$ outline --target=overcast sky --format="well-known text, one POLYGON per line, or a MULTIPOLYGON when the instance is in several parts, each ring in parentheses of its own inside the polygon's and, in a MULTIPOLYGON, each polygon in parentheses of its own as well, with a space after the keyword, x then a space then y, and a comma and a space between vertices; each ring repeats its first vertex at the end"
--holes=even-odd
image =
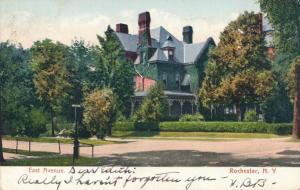
POLYGON ((137 18, 139 12, 149 11, 151 15, 151 29, 162 25, 179 39, 182 39, 182 27, 186 25, 192 25, 194 30, 194 42, 201 42, 211 35, 218 43, 218 38, 219 34, 228 23, 246 10, 257 12, 259 11, 259 6, 255 0, 0 0, 0 42, 9 40, 15 43, 19 42, 26 48, 31 46, 34 41, 48 38, 68 44, 76 37, 81 38, 92 43, 97 43, 96 34, 102 35, 109 24, 115 29, 115 24, 120 22, 128 24, 130 33, 136 33, 138 29, 137 18))

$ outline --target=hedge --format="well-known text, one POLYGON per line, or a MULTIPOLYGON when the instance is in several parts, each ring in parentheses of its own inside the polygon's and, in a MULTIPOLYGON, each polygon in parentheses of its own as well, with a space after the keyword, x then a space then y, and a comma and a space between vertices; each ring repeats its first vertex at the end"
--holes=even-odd
POLYGON ((118 131, 159 131, 159 122, 136 122, 138 123, 130 122, 118 122, 114 124, 113 130, 118 131))
POLYGON ((143 131, 147 130, 152 131, 178 132, 226 132, 249 133, 269 133, 281 135, 290 134, 292 133, 292 124, 273 124, 261 122, 160 122, 158 125, 145 123, 123 122, 117 122, 114 126, 113 130, 118 131, 143 131))

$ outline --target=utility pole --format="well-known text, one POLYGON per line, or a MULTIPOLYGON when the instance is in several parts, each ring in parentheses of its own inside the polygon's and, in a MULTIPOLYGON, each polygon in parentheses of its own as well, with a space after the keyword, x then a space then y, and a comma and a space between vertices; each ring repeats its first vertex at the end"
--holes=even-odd
POLYGON ((75 132, 74 136, 74 140, 73 145, 74 143, 73 150, 73 166, 75 162, 75 159, 78 159, 79 155, 79 145, 78 134, 77 119, 77 108, 79 108, 82 106, 75 104, 74 104, 71 106, 75 108, 75 127, 74 134, 75 132))

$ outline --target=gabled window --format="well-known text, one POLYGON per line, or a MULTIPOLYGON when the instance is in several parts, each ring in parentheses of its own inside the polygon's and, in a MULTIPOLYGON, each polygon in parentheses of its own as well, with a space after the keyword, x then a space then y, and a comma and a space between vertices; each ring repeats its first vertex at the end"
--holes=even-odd
POLYGON ((163 43, 162 48, 166 57, 168 60, 172 60, 174 59, 174 55, 175 45, 173 40, 171 36, 169 36, 171 35, 167 36, 166 41, 163 43))

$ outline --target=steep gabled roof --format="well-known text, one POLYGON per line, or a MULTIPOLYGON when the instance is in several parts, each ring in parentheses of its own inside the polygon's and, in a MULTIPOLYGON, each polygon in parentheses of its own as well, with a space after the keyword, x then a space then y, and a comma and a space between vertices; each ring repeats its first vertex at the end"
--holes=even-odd
POLYGON ((149 60, 149 62, 160 61, 164 61, 162 62, 168 61, 168 60, 163 51, 159 48, 158 48, 153 55, 149 60))
MULTIPOLYGON (((179 63, 185 64, 194 63, 201 55, 208 46, 209 42, 213 41, 213 39, 209 38, 204 42, 200 43, 188 44, 184 42, 179 40, 165 29, 165 28, 161 26, 150 30, 152 41, 152 47, 157 48, 154 54, 149 60, 150 62, 163 61, 168 61, 168 60, 161 49, 162 48, 168 44, 170 45, 170 37, 172 40, 171 44, 175 49, 174 56, 174 60, 179 63)), ((138 36, 130 34, 118 33, 116 31, 116 34, 124 48, 125 51, 137 52, 138 36)))
POLYGON ((184 47, 184 63, 191 63, 195 62, 197 57, 201 51, 205 44, 204 42, 200 43, 190 44, 185 44, 184 47))
POLYGON ((126 51, 136 52, 137 51, 137 47, 138 37, 139 36, 135 35, 128 34, 116 32, 115 33, 119 39, 121 43, 124 48, 125 52, 126 51))
MULTIPOLYGON (((162 48, 162 46, 168 39, 170 36, 172 39, 172 45, 176 46, 175 47, 174 55, 174 59, 181 63, 184 63, 183 44, 185 42, 180 41, 174 36, 165 29, 165 28, 161 26, 157 28, 151 30, 151 37, 155 39, 159 44, 159 47, 157 48, 162 48)), ((156 61, 155 59, 152 59, 152 61, 156 61)), ((160 60, 156 60, 158 61, 160 60)))

